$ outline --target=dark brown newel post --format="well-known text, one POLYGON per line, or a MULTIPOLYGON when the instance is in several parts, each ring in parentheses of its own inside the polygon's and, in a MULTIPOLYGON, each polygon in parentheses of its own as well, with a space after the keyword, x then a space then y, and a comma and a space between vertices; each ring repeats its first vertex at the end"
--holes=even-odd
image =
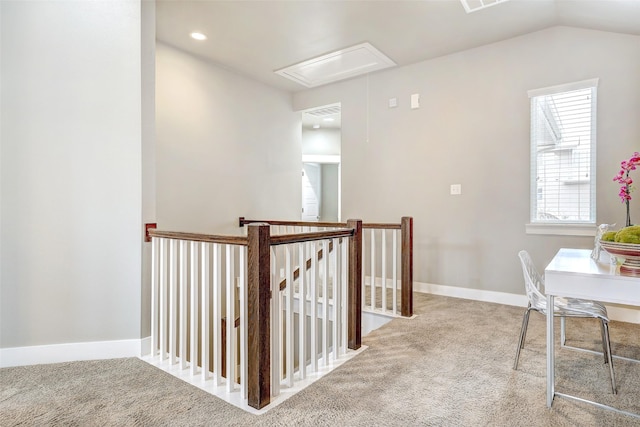
POLYGON ((247 293, 248 311, 247 321, 248 327, 248 373, 247 383, 248 389, 248 404, 259 410, 270 403, 270 266, 270 226, 263 224, 249 224, 248 229, 248 269, 247 273, 248 283, 247 293))
POLYGON ((348 289, 348 348, 355 350, 361 348, 361 330, 362 308, 362 220, 347 220, 347 227, 354 230, 354 235, 349 238, 349 252, 348 289))
POLYGON ((401 224, 401 262, 402 266, 401 289, 401 315, 405 317, 411 317, 413 314, 413 217, 402 217, 401 224))

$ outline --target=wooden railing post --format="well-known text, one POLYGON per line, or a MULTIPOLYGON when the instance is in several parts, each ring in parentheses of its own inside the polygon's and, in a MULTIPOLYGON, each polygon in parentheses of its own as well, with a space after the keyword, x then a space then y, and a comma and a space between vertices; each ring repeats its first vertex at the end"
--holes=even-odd
POLYGON ((402 268, 401 281, 401 315, 405 317, 411 317, 413 314, 413 217, 402 217, 401 224, 401 264, 402 268))
POLYGON ((270 283, 270 226, 263 224, 249 224, 248 229, 248 247, 247 296, 248 308, 247 325, 248 331, 247 366, 248 405, 259 410, 270 403, 271 376, 270 371, 270 300, 271 296, 270 283))
POLYGON ((354 230, 353 236, 349 238, 349 247, 348 294, 348 316, 347 320, 348 326, 348 348, 356 350, 361 347, 361 330, 362 308, 362 220, 347 220, 347 227, 354 230))

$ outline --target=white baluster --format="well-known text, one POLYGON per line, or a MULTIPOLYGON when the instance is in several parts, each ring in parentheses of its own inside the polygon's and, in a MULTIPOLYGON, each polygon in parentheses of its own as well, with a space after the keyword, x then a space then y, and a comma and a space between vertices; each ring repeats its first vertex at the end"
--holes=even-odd
POLYGON ((342 268, 341 270, 342 282, 341 286, 342 296, 341 300, 342 304, 341 310, 342 322, 341 334, 342 342, 342 351, 346 353, 348 342, 348 245, 349 240, 346 237, 342 242, 341 248, 342 264, 341 262, 342 268))
POLYGON ((213 269, 213 277, 214 281, 213 286, 213 303, 214 307, 213 314, 214 318, 213 323, 213 335, 214 345, 213 349, 214 365, 214 386, 220 386, 222 382, 222 366, 221 368, 222 356, 221 329, 222 325, 221 321, 222 313, 222 250, 221 245, 216 243, 214 246, 214 253, 213 258, 214 262, 213 269))
POLYGON ((298 269, 299 273, 298 280, 298 290, 299 312, 298 320, 299 340, 299 358, 298 362, 299 368, 299 375, 301 380, 306 378, 306 343, 307 339, 306 326, 306 273, 306 261, 305 250, 308 244, 302 243, 298 243, 298 269))
POLYGON ((155 356, 158 346, 158 270, 159 267, 158 262, 158 249, 159 243, 158 238, 152 237, 151 254, 151 342, 150 355, 151 357, 155 356))
POLYGON ((227 392, 231 392, 234 390, 235 352, 234 338, 235 336, 234 330, 235 318, 234 308, 235 296, 235 288, 234 284, 235 280, 234 271, 234 251, 232 245, 227 244, 226 247, 226 378, 227 392))
POLYGON ((180 244, 180 276, 179 285, 180 295, 179 299, 180 307, 179 321, 180 331, 179 329, 180 336, 179 340, 180 362, 181 369, 186 369, 187 365, 187 241, 181 239, 180 244))
POLYGON ((393 254, 393 260, 392 271, 393 269, 392 278, 392 289, 393 293, 392 296, 393 308, 392 306, 393 315, 397 314, 397 263, 398 254, 397 243, 399 230, 393 230, 393 246, 392 250, 393 254))
POLYGON ((382 311, 385 312, 387 311, 386 293, 386 254, 387 250, 386 245, 386 230, 381 228, 381 271, 382 279, 381 288, 382 296, 381 294, 382 302, 382 311))
POLYGON ((191 257, 191 266, 190 271, 191 275, 190 284, 190 369, 191 375, 195 376, 197 372, 197 355, 198 333, 198 325, 197 321, 198 315, 198 255, 197 242, 191 241, 190 245, 191 257))
POLYGON ((285 271, 286 287, 285 291, 286 299, 286 304, 285 308, 286 318, 285 332, 286 352, 285 351, 286 363, 287 385, 293 388, 294 372, 294 353, 293 330, 293 318, 294 314, 293 299, 294 288, 292 268, 291 258, 292 256, 292 245, 286 245, 285 252, 285 271))
POLYGON ((201 339, 201 368, 202 380, 205 381, 208 379, 208 374, 210 369, 209 362, 210 352, 209 354, 210 338, 210 288, 210 248, 211 244, 202 242, 201 246, 201 330, 202 334, 201 339))
POLYGON ((281 376, 281 368, 282 364, 280 347, 281 327, 280 318, 280 294, 277 267, 277 260, 275 247, 272 246, 270 251, 271 275, 271 329, 270 333, 271 341, 271 390, 272 396, 279 396, 281 376))
POLYGON ((310 252, 311 265, 310 280, 310 288, 311 302, 310 306, 311 322, 311 340, 310 344, 312 371, 318 373, 317 331, 317 306, 318 302, 317 293, 317 280, 318 274, 317 247, 315 242, 310 242, 312 250, 310 252))
POLYGON ((174 238, 170 242, 170 258, 169 262, 170 272, 169 271, 170 277, 169 303, 170 307, 169 322, 169 356, 170 364, 172 365, 176 363, 177 344, 176 330, 177 326, 177 277, 177 242, 174 238))
POLYGON ((160 361, 162 361, 166 358, 167 338, 167 272, 167 239, 162 238, 160 242, 160 255, 159 259, 160 271, 160 286, 159 319, 159 337, 160 357, 160 361))
POLYGON ((336 360, 338 356, 339 340, 340 314, 340 295, 341 293, 338 258, 339 246, 339 239, 336 238, 332 240, 333 246, 333 250, 331 253, 331 261, 332 295, 333 310, 332 323, 332 335, 333 359, 336 360))
POLYGON ((376 298, 375 283, 375 262, 376 254, 375 233, 375 229, 371 228, 371 234, 370 253, 371 257, 370 266, 371 270, 370 277, 370 292, 371 290, 370 299, 370 304, 372 310, 376 308, 376 301, 375 296, 376 298))
POLYGON ((248 310, 246 296, 246 275, 247 267, 246 256, 247 246, 239 246, 239 266, 240 270, 239 283, 240 309, 240 373, 241 395, 242 399, 248 399, 247 374, 248 370, 247 363, 247 327, 248 329, 247 314, 248 310))
POLYGON ((329 252, 328 240, 322 240, 322 248, 323 254, 321 267, 322 267, 322 322, 322 341, 323 363, 326 367, 328 363, 328 353, 329 345, 328 340, 329 318, 329 307, 328 284, 329 272, 328 274, 329 252))

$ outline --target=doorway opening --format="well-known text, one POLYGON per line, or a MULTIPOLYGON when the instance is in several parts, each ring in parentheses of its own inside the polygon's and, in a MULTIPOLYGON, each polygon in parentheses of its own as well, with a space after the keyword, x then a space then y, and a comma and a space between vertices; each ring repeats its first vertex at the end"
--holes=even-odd
POLYGON ((309 109, 302 112, 302 195, 301 220, 306 221, 341 222, 341 104, 337 103, 309 109))

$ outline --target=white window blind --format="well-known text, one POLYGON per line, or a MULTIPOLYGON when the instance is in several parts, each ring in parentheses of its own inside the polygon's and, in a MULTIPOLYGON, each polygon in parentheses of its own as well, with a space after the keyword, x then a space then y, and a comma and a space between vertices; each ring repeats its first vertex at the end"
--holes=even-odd
POLYGON ((595 136, 597 79, 530 91, 531 111, 531 223, 567 224, 572 223, 595 223, 595 136))

